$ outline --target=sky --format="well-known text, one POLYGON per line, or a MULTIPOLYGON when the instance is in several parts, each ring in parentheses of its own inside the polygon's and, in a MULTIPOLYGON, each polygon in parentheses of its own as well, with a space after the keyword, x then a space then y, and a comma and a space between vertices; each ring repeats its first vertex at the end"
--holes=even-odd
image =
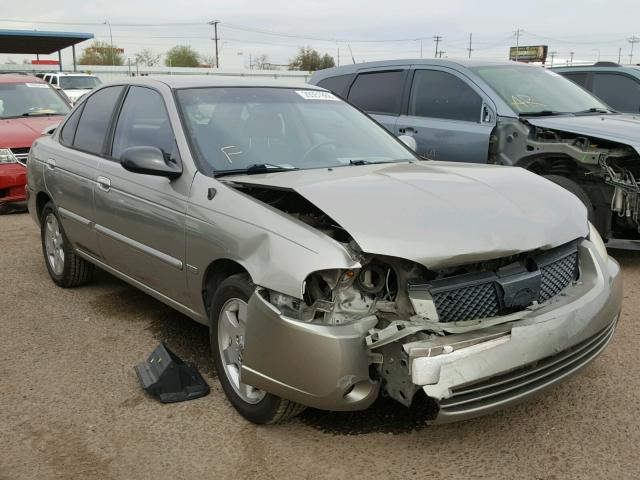
MULTIPOLYGON (((97 40, 109 41, 109 21, 115 45, 125 49, 125 57, 132 57, 145 47, 161 55, 175 45, 190 45, 203 55, 210 56, 214 51, 212 20, 219 20, 220 49, 229 55, 241 50, 246 60, 265 54, 273 64, 287 64, 300 46, 309 46, 340 59, 340 64, 394 58, 420 58, 434 57, 435 49, 434 35, 443 37, 438 46, 445 58, 464 58, 468 56, 469 33, 473 33, 471 58, 506 59, 509 46, 516 44, 516 30, 520 31, 520 45, 549 45, 549 51, 555 51, 555 63, 565 63, 573 51, 574 62, 602 60, 617 61, 621 47, 623 63, 628 63, 631 46, 628 39, 634 35, 640 36, 640 0, 537 0, 528 2, 459 0, 406 2, 395 2, 376 0, 300 0, 296 2, 280 0, 236 0, 223 2, 208 0, 93 0, 89 2, 85 0, 28 0, 21 2, 2 0, 0 11, 0 29, 29 29, 94 33, 97 40)), ((30 56, 0 54, 0 64, 10 59, 19 63, 30 56)), ((635 47, 635 63, 640 61, 640 42, 635 47)))

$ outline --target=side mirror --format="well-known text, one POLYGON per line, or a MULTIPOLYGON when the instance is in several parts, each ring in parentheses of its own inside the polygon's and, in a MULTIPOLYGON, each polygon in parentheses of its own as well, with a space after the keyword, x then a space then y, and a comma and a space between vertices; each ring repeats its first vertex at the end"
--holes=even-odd
POLYGON ((144 146, 125 148, 120 157, 120 163, 127 171, 149 175, 162 176, 172 179, 178 178, 182 173, 182 166, 177 162, 170 160, 166 160, 165 155, 161 149, 154 147, 144 146))
POLYGON ((413 151, 416 152, 417 150, 417 143, 414 137, 413 136, 405 135, 401 135, 397 138, 413 151))

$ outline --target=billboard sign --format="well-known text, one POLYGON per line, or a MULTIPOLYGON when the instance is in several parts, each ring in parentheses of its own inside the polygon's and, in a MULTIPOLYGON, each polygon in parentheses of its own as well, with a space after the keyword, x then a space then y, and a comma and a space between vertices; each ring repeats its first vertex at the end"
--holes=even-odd
POLYGON ((544 45, 539 45, 537 46, 526 46, 510 47, 509 56, 509 60, 524 62, 538 62, 545 63, 547 58, 548 46, 544 45))

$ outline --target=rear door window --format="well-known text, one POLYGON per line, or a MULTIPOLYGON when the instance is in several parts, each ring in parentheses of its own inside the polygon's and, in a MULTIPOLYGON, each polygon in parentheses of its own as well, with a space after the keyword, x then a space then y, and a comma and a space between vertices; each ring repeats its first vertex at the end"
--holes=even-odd
POLYGON ((474 122, 479 123, 481 118, 482 98, 471 87, 458 77, 446 72, 435 70, 417 70, 414 76, 409 104, 408 115, 474 122))
POLYGON ((640 109, 640 82, 637 80, 622 74, 608 73, 595 73, 593 79, 593 93, 611 107, 616 110, 623 112, 639 113, 640 109))
POLYGON ((582 73, 562 73, 562 75, 571 80, 575 83, 586 89, 587 87, 588 75, 590 75, 586 72, 582 73))
POLYGON ((103 146, 114 108, 117 103, 124 88, 123 86, 112 86, 98 91, 87 99, 81 116, 79 121, 74 140, 73 146, 78 149, 99 155, 103 153, 103 146))
POLYGON ((367 112, 384 114, 399 115, 402 95, 406 74, 406 70, 396 70, 392 71, 371 72, 359 74, 349 92, 348 101, 367 112))

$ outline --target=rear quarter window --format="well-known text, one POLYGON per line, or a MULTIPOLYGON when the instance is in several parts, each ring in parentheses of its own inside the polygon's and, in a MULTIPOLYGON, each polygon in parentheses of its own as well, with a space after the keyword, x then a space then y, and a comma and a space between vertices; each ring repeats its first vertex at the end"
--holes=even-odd
POLYGON ((346 74, 344 75, 340 75, 323 79, 319 83, 318 81, 318 86, 325 88, 338 95, 344 97, 347 89, 352 80, 355 75, 353 74, 346 74))

